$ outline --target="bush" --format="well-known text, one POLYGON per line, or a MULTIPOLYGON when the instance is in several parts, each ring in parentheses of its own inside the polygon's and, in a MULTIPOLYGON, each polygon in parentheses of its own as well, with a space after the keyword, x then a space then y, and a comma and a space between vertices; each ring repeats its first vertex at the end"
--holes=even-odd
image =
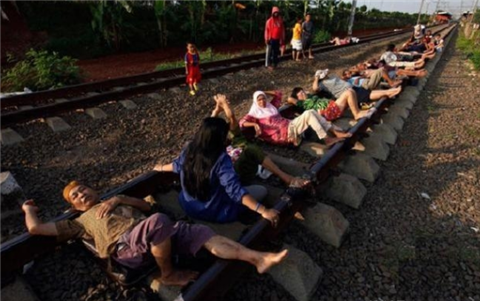
POLYGON ((320 30, 315 33, 315 35, 313 41, 315 44, 324 42, 329 41, 331 36, 329 32, 321 30, 320 30))
MULTIPOLYGON (((77 60, 67 56, 60 57, 57 52, 50 53, 46 51, 37 51, 31 48, 26 54, 26 58, 18 63, 12 68, 3 73, 2 88, 3 92, 23 91, 24 86, 34 91, 61 87, 66 85, 70 85, 79 83, 81 79, 79 67, 75 64, 77 60)), ((12 56, 8 59, 12 62, 12 56)))

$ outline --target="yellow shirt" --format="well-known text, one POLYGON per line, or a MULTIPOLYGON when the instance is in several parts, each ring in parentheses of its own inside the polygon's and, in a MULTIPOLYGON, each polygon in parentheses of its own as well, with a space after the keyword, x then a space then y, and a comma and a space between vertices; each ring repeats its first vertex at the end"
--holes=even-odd
POLYGON ((301 25, 302 24, 296 23, 294 28, 293 29, 293 38, 291 38, 295 40, 299 40, 301 39, 301 35, 302 31, 301 25))

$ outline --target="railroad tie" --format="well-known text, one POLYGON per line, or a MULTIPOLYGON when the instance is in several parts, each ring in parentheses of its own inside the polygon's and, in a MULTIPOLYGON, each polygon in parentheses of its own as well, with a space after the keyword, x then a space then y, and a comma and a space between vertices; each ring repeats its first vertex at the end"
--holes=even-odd
POLYGON ((366 181, 373 183, 378 177, 380 173, 380 168, 373 158, 364 154, 358 153, 346 157, 338 166, 342 171, 353 176, 366 181))
POLYGON ((125 108, 125 109, 130 110, 137 108, 137 107, 136 103, 131 100, 122 100, 118 102, 125 108))
POLYGON ((342 213, 333 207, 322 203, 317 203, 314 207, 309 207, 302 212, 305 219, 301 224, 312 233, 324 242, 335 247, 339 248, 349 228, 349 222, 345 218, 342 213))
POLYGON ((298 301, 309 301, 315 292, 323 274, 322 269, 304 252, 290 245, 284 244, 281 249, 288 249, 289 252, 287 258, 282 263, 271 268, 267 273, 272 276, 272 278, 294 297, 298 301))
POLYGON ((11 128, 5 128, 7 129, 2 129, 1 132, 0 138, 1 144, 6 146, 9 145, 13 145, 21 142, 24 141, 23 137, 11 128))
POLYGON ((71 127, 71 126, 66 123, 62 118, 58 117, 50 117, 45 120, 49 127, 55 132, 59 132, 66 131, 72 128, 71 127))
POLYGON ((344 173, 341 173, 339 176, 331 177, 319 188, 321 195, 340 203, 341 203, 353 208, 358 209, 361 205, 367 192, 367 190, 363 184, 355 177, 344 173))
POLYGON ((381 124, 373 125, 370 129, 370 131, 374 132, 380 135, 385 142, 391 145, 394 145, 397 139, 398 135, 398 134, 390 125, 383 123, 385 124, 381 124))
POLYGON ((361 142, 365 147, 363 153, 375 159, 385 161, 388 157, 390 149, 389 147, 381 135, 374 132, 370 132, 368 137, 362 139, 361 142))

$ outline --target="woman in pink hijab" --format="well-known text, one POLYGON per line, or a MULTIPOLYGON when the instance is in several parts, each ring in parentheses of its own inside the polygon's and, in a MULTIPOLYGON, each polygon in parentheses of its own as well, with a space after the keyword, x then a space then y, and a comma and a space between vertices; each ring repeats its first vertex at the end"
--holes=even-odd
POLYGON ((256 137, 269 143, 281 145, 292 143, 297 146, 301 143, 301 134, 309 127, 313 128, 319 139, 323 139, 326 145, 329 146, 350 136, 352 134, 339 131, 314 110, 306 110, 299 116, 292 120, 287 119, 281 116, 277 108, 270 103, 266 94, 262 91, 256 91, 253 96, 253 103, 248 114, 240 120, 240 127, 243 128, 253 127, 256 133, 256 137), (329 137, 327 132, 331 131, 336 137, 329 137))

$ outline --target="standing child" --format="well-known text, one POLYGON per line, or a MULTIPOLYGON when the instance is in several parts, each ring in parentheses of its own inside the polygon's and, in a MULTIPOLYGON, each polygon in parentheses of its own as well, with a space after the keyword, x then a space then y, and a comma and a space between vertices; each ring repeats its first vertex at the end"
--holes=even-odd
POLYGON ((185 55, 186 82, 190 88, 190 95, 194 96, 198 90, 198 84, 201 79, 201 75, 199 66, 200 58, 197 49, 193 43, 187 43, 187 52, 185 55))
POLYGON ((298 17, 296 21, 296 23, 293 29, 293 36, 291 41, 292 49, 292 59, 298 61, 300 61, 300 53, 302 50, 302 39, 301 41, 302 33, 302 18, 298 17))

